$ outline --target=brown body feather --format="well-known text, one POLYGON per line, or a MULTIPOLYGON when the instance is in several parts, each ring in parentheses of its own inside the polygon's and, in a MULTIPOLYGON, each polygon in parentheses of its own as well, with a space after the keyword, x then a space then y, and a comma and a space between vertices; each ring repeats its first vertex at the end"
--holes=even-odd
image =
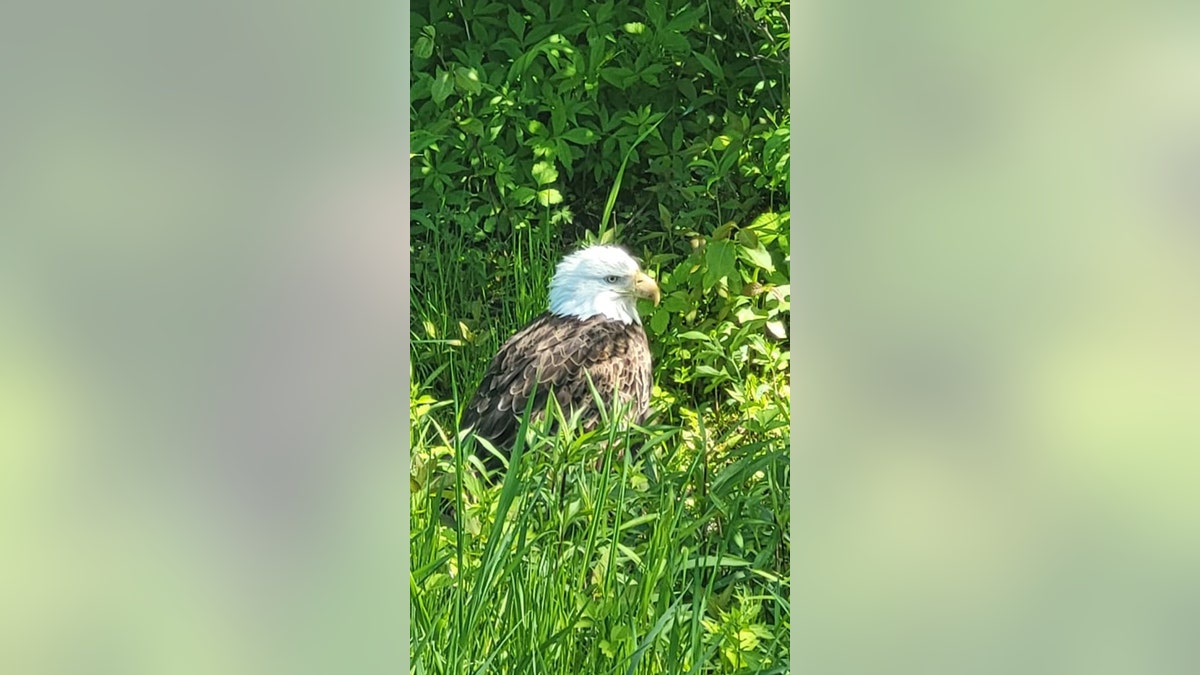
MULTIPOLYGON (((585 428, 592 428, 600 420, 595 401, 588 384, 587 373, 604 401, 611 403, 614 393, 629 405, 628 416, 635 422, 643 421, 648 410, 652 385, 651 356, 643 327, 635 323, 628 324, 599 316, 583 319, 546 312, 536 318, 503 345, 485 373, 478 388, 463 414, 462 427, 472 427, 475 435, 485 438, 502 453, 510 452, 531 391, 537 385, 532 410, 534 418, 545 411, 547 395, 552 391, 564 413, 569 417, 579 410, 585 428)), ((477 449, 478 454, 487 458, 489 453, 477 449)))

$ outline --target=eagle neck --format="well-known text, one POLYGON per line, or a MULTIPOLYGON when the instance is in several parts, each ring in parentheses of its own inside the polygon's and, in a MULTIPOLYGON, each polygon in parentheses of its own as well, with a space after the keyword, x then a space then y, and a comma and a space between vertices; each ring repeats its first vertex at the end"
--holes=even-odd
POLYGON ((570 298, 551 298, 549 312, 558 316, 574 318, 581 321, 585 321, 594 317, 601 316, 609 320, 618 321, 627 325, 632 324, 640 325, 641 321, 634 303, 617 302, 607 303, 585 303, 572 302, 570 298))

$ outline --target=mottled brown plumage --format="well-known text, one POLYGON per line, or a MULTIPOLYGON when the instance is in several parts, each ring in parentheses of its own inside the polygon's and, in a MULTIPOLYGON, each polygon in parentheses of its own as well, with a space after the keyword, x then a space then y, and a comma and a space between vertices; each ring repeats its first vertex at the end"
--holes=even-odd
MULTIPOLYGON (((661 294, 655 281, 641 271, 637 261, 619 246, 593 245, 570 254, 558 264, 549 286, 549 310, 511 337, 495 356, 463 415, 462 426, 493 445, 500 453, 510 453, 528 402, 533 419, 544 418, 551 391, 567 420, 577 416, 586 429, 594 428, 601 418, 600 408, 589 384, 589 378, 606 411, 621 402, 627 418, 640 423, 647 415, 651 391, 651 358, 636 301, 643 298, 657 305, 661 294)), ((496 468, 492 453, 478 451, 492 468, 496 468)))
MULTIPOLYGON (((545 312, 506 342, 491 363, 463 416, 463 427, 473 427, 475 435, 488 439, 498 450, 506 453, 510 451, 531 391, 537 383, 532 413, 540 416, 545 410, 547 397, 551 389, 568 419, 577 410, 585 429, 594 427, 600 419, 594 398, 588 386, 588 374, 597 391, 610 406, 614 393, 628 406, 628 418, 636 422, 643 421, 648 411, 652 384, 651 356, 643 327, 638 323, 626 323, 600 315, 582 319, 545 312)), ((486 457, 488 452, 476 451, 486 457)))

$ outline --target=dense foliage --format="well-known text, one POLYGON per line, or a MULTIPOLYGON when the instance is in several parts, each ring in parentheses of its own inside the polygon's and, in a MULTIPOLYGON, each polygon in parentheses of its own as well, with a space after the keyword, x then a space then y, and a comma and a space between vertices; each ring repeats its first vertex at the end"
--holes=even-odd
MULTIPOLYGON (((682 651, 675 662, 705 672, 786 669, 789 246, 789 138, 786 5, 772 0, 691 4, 667 0, 599 4, 577 0, 471 3, 436 0, 412 3, 412 254, 414 662, 434 672, 459 668, 421 648, 427 642, 453 640, 467 660, 492 658, 502 672, 515 672, 522 658, 555 658, 553 671, 602 672, 667 661, 668 653, 644 638, 651 634, 682 651), (593 493, 611 477, 581 470, 550 495, 527 486, 523 500, 509 502, 457 472, 452 449, 458 410, 502 341, 546 306, 546 285, 556 260, 580 243, 599 240, 620 243, 638 255, 664 292, 661 306, 644 314, 656 364, 656 427, 635 443, 643 451, 611 463, 620 488, 593 493), (619 572, 641 600, 610 594, 592 607, 593 588, 572 583, 556 591, 550 625, 537 644, 467 636, 464 614, 439 614, 432 609, 488 595, 471 584, 551 564, 564 574, 539 574, 565 583, 576 563, 584 570, 619 572), (455 527, 439 526, 437 500, 459 489, 462 479, 468 496, 455 527), (506 563, 486 564, 504 533, 525 532, 506 563), (584 541, 573 538, 570 517, 587 522, 584 541), (654 552, 665 555, 657 572, 647 567, 654 552), (553 532, 554 547, 529 544, 553 532), (554 651, 563 640, 584 648, 554 651)), ((538 476, 537 463, 560 468, 588 449, 604 455, 602 437, 544 439, 546 447, 531 450, 521 480, 538 476)), ((528 599, 493 597, 502 615, 528 599)))

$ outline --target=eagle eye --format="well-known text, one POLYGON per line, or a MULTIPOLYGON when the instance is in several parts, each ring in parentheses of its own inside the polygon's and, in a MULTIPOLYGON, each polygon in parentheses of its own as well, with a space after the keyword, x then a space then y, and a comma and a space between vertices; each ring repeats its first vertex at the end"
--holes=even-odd
POLYGON ((605 277, 605 281, 610 284, 615 284, 620 278, 616 275, 609 275, 605 277))

